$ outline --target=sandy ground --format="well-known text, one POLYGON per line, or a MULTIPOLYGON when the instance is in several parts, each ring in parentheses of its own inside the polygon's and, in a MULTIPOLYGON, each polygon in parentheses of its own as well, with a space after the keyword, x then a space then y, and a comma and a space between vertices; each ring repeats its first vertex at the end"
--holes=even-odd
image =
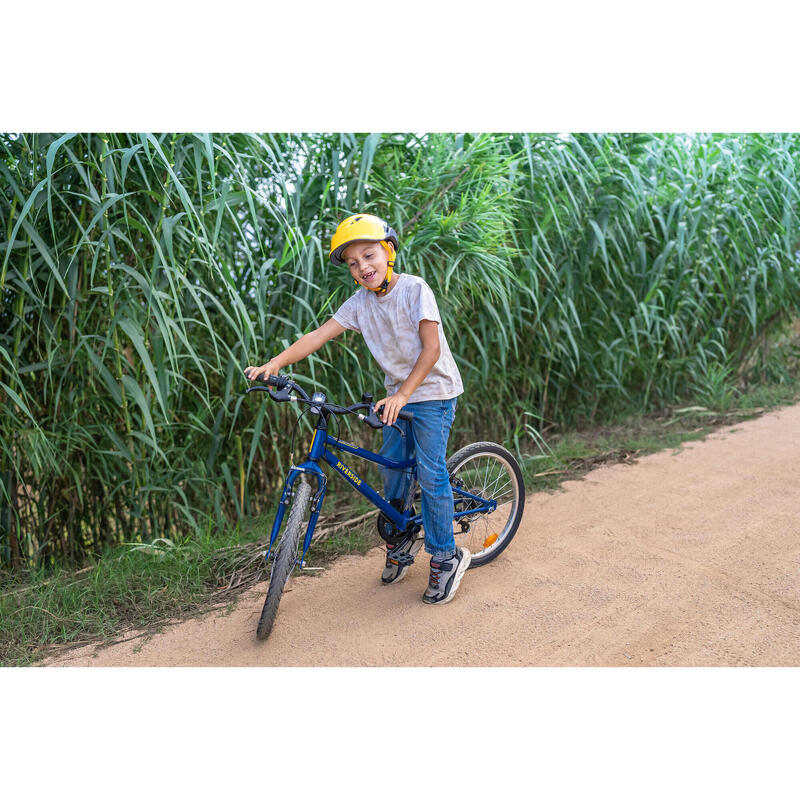
POLYGON ((529 494, 524 519, 513 543, 493 563, 467 572, 455 600, 446 606, 430 607, 420 601, 427 582, 427 559, 421 557, 401 583, 386 587, 380 584, 383 550, 342 558, 319 577, 301 576, 291 580, 270 639, 260 643, 254 635, 267 584, 242 597, 230 616, 215 614, 176 625, 142 644, 141 639, 97 650, 85 647, 48 663, 59 666, 665 666, 800 666, 800 404, 714 433, 704 440, 642 458, 634 464, 599 468, 553 494, 529 494))

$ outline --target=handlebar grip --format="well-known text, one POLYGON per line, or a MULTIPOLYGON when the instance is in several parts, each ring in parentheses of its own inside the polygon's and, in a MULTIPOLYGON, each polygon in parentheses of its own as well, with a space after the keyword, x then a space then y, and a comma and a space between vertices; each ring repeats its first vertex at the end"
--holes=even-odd
POLYGON ((288 376, 279 374, 277 375, 269 375, 266 381, 268 385, 276 387, 279 390, 281 390, 287 386, 291 382, 288 376))
POLYGON ((403 419, 410 422, 413 422, 413 412, 407 411, 401 409, 398 415, 398 419, 403 419))

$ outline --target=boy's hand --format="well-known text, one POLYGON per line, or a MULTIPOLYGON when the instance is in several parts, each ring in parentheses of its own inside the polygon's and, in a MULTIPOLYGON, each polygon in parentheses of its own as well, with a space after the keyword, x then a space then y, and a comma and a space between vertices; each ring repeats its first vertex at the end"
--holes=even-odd
POLYGON ((395 424, 399 411, 408 403, 408 397, 402 392, 399 391, 390 397, 378 401, 374 406, 375 413, 381 416, 383 422, 388 425, 395 424), (383 415, 378 414, 379 410, 383 405, 383 415))
POLYGON ((275 358, 269 362, 259 367, 249 366, 245 368, 244 373, 247 378, 252 381, 259 379, 259 376, 263 376, 263 380, 266 381, 270 375, 277 375, 282 367, 275 358))

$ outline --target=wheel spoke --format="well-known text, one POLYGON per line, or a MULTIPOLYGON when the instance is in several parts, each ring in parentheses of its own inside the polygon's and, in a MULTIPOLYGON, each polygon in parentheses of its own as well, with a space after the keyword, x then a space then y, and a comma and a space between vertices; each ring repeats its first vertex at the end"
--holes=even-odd
MULTIPOLYGON (((500 472, 494 483, 486 494, 484 494, 484 499, 493 499, 498 495, 500 490, 498 490, 495 488, 497 484, 503 477, 507 477, 507 473, 503 472, 500 472)), ((505 484, 504 483, 502 489, 506 486, 511 484, 511 480, 508 478, 505 484)))
MULTIPOLYGON (((498 490, 494 491, 488 498, 490 500, 498 500, 503 497, 504 497, 504 493, 507 486, 511 486, 511 481, 509 480, 504 483, 501 487, 502 491, 498 490)), ((512 490, 511 495, 515 494, 512 490)))

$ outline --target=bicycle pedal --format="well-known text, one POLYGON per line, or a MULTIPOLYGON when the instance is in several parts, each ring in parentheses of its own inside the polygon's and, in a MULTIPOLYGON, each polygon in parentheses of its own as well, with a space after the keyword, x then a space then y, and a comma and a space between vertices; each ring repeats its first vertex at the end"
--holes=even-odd
POLYGON ((414 563, 414 556, 409 553, 392 553, 388 555, 388 561, 402 567, 407 567, 414 563))

